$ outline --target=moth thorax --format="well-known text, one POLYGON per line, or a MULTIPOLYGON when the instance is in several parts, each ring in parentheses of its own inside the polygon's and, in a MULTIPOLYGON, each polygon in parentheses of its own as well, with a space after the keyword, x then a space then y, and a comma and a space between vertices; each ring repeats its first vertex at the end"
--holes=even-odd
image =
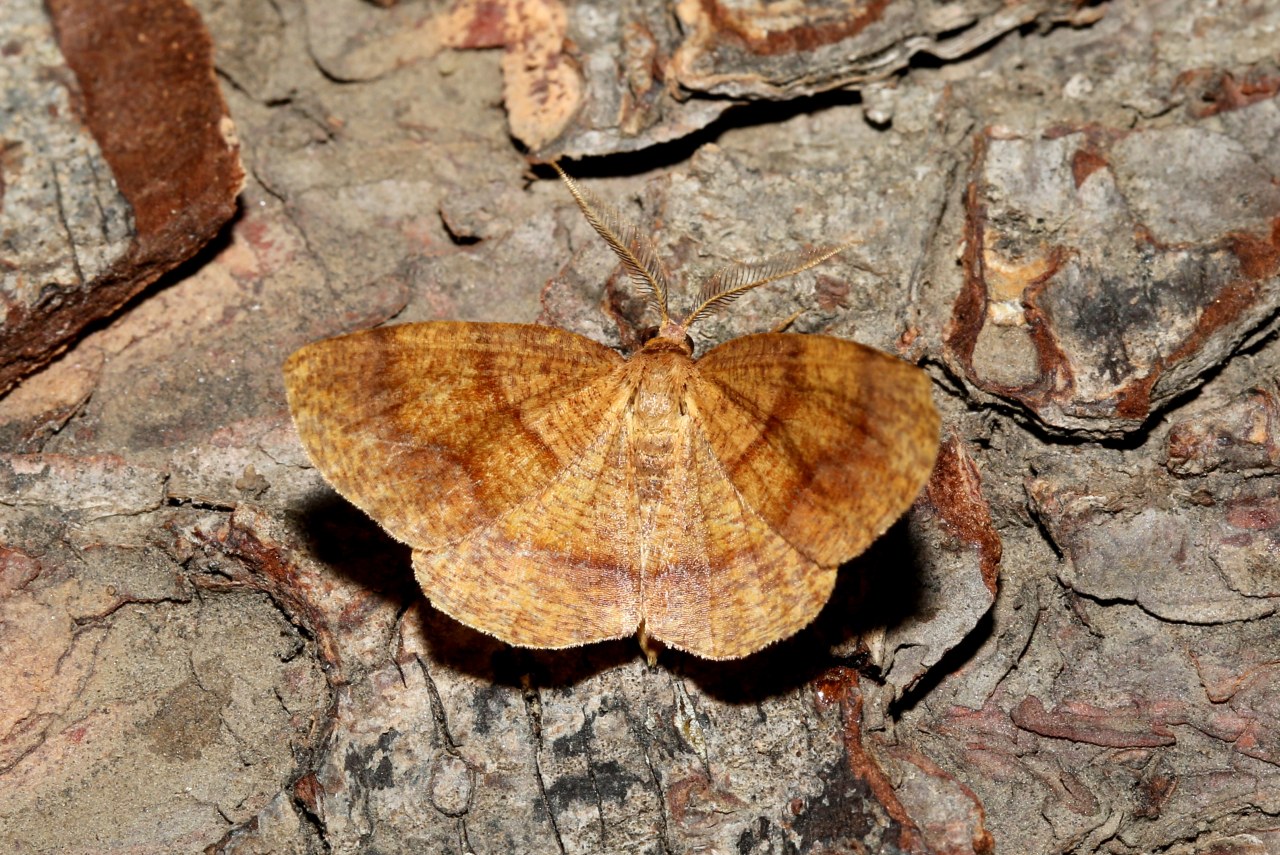
POLYGON ((634 386, 633 409, 635 417, 646 424, 646 429, 662 433, 675 428, 674 419, 683 413, 689 377, 694 365, 692 358, 676 343, 655 339, 631 360, 634 386))

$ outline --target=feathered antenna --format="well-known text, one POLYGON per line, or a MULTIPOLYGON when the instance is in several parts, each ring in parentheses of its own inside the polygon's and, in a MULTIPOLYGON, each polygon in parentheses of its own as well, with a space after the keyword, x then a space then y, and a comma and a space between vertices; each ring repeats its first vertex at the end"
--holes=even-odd
POLYGON ((750 290, 805 271, 860 242, 851 241, 838 245, 829 245, 783 252, 755 262, 738 262, 720 267, 704 280, 700 288, 700 303, 679 326, 686 330, 700 320, 719 310, 750 290))
POLYGON ((628 222, 614 209, 583 188, 556 163, 552 162, 552 166, 562 179, 587 220, 621 260, 630 277, 660 314, 663 327, 669 324, 667 304, 668 278, 657 256, 655 246, 636 226, 628 222))

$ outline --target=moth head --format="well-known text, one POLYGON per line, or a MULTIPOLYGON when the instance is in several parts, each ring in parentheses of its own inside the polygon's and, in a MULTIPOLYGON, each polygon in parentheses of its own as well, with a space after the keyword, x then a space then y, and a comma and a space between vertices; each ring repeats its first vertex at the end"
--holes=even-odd
POLYGON ((694 324, 721 310, 747 292, 812 268, 853 245, 859 241, 802 248, 779 253, 754 262, 734 262, 714 269, 698 286, 698 304, 680 321, 674 321, 669 314, 668 299, 670 277, 660 261, 653 241, 636 226, 623 218, 617 210, 597 198, 567 174, 555 161, 553 167, 562 179, 587 220, 621 260, 632 281, 659 315, 660 322, 642 342, 660 338, 676 342, 692 353, 692 340, 689 333, 694 324))
MULTIPOLYGON (((667 334, 663 335, 663 328, 656 325, 649 325, 639 329, 636 334, 639 344, 643 346, 654 340, 673 341, 672 334, 676 331, 669 329, 667 334)), ((687 353, 691 354, 694 349, 694 341, 686 331, 678 343, 682 345, 682 349, 687 353)))

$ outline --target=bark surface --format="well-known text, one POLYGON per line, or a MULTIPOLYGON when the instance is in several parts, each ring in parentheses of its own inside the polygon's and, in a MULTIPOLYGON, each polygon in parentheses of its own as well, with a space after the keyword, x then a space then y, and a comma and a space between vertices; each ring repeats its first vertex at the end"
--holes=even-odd
MULTIPOLYGON (((368 3, 359 0, 200 0, 248 177, 237 216, 198 260, 163 278, 0 401, 0 849, 13 852, 444 853, 1150 853, 1260 855, 1280 849, 1280 340, 1280 74, 1276 4, 986 2, 822 4, 784 15, 769 3, 368 3), (586 187, 649 229, 676 277, 803 244, 863 241, 813 274, 751 294, 695 330, 696 353, 800 312, 791 329, 855 339, 925 366, 943 422, 943 449, 929 484, 906 518, 839 574, 832 599, 809 629, 744 661, 712 663, 667 650, 652 669, 632 639, 547 654, 509 647, 434 611, 414 585, 410 553, 326 487, 305 456, 287 412, 281 364, 301 344, 393 320, 500 321, 557 325, 624 351, 637 347, 646 305, 551 173, 528 165, 563 153, 612 155, 570 166, 586 187)), ((94 264, 108 267, 137 237, 119 197, 90 180, 60 204, 98 218, 94 264)), ((49 68, 21 85, 81 89, 34 5, 21 44, 49 68)), ((14 176, 41 161, 0 138, 3 217, 20 214, 14 176)), ((675 316, 697 301, 675 286, 675 316)))

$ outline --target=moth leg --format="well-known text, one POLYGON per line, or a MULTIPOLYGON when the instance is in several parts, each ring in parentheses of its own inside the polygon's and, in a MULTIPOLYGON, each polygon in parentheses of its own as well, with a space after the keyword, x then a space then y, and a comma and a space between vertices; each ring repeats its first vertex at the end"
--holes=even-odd
POLYGON ((637 640, 650 668, 656 667, 658 656, 664 647, 661 641, 650 636, 646 631, 644 619, 642 619, 637 630, 637 640))
POLYGON ((769 331, 772 333, 782 333, 796 321, 806 310, 800 309, 778 323, 769 331))

